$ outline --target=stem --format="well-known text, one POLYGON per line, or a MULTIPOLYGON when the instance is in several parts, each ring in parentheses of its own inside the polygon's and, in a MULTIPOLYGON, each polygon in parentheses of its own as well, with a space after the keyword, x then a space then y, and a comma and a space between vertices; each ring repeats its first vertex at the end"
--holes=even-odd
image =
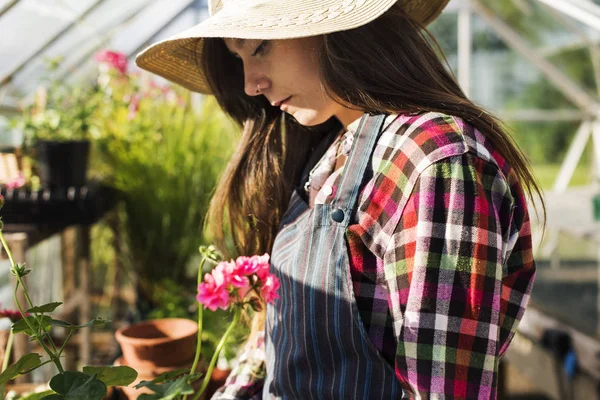
MULTIPOLYGON (((4 372, 7 368, 9 363, 12 347, 13 343, 14 335, 11 328, 9 331, 9 335, 4 353, 4 357, 2 365, 1 370, 0 372, 4 372)), ((0 387, 0 398, 4 398, 5 392, 5 383, 3 383, 0 387)))
POLYGON ((9 362, 10 356, 11 354, 14 337, 14 333, 12 331, 10 328, 9 335, 6 347, 4 354, 4 358, 3 360, 1 372, 3 372, 7 369, 9 362))
MULTIPOLYGON (((201 353, 201 348, 202 344, 201 340, 203 325, 203 309, 202 305, 198 302, 198 313, 197 322, 198 328, 197 337, 196 350, 194 359, 193 364, 190 370, 190 375, 194 374, 196 370, 201 353)), ((207 257, 203 257, 200 264, 198 271, 197 278, 197 283, 199 286, 202 282, 202 274, 203 268, 207 257)), ((183 400, 187 400, 187 395, 184 395, 183 400)))
POLYGON ((16 264, 13 257, 8 245, 3 235, 1 229, 0 231, 0 239, 5 250, 8 256, 12 267, 16 264))
MULTIPOLYGON (((15 261, 1 229, 0 230, 0 240, 4 249, 8 256, 11 264, 11 269, 17 279, 17 283, 15 286, 14 297, 15 303, 27 325, 31 330, 34 337, 45 351, 53 362, 54 362, 60 373, 65 372, 58 357, 48 348, 36 330, 26 317, 25 312, 19 302, 17 294, 19 286, 21 286, 25 297, 31 308, 34 307, 23 281, 22 277, 17 270, 15 261)), ((42 322, 37 313, 32 313, 37 322, 38 327, 42 328, 43 326, 42 322)), ((54 347, 51 338, 52 347, 54 347)))
POLYGON ((57 354, 57 357, 60 357, 64 349, 69 341, 75 330, 74 329, 70 329, 67 337, 63 343, 57 354))
POLYGON ((193 364, 190 371, 190 374, 193 374, 196 370, 197 365, 200 357, 201 352, 201 348, 202 342, 201 343, 202 327, 202 321, 203 309, 202 305, 199 304, 198 311, 198 330, 197 337, 196 352, 193 364))
MULTIPOLYGON (((23 287, 23 291, 27 301, 28 301, 30 307, 33 307, 33 304, 25 288, 22 278, 19 273, 16 273, 17 272, 15 267, 16 265, 12 254, 3 234, 1 230, 0 231, 0 240, 9 258, 11 265, 11 267, 14 272, 18 282, 23 287)), ((25 317, 24 314, 23 317, 25 317)))
MULTIPOLYGON (((25 313, 22 308, 18 300, 17 293, 19 285, 19 280, 15 288, 14 297, 15 303, 27 325, 32 332, 32 335, 35 339, 45 351, 49 357, 55 364, 60 373, 63 373, 64 371, 59 359, 47 346, 44 342, 42 337, 40 337, 37 331, 29 321, 26 317, 25 313)), ((34 317, 35 317, 39 327, 43 326, 40 318, 34 312, 34 317)), ((23 285, 23 292, 26 293, 26 289, 23 285)), ((2 237, 2 234, 0 230, 0 237, 2 237)))
POLYGON ((211 376, 218 357, 221 351, 224 346, 226 341, 237 325, 240 318, 241 312, 242 311, 241 307, 236 309, 233 320, 225 333, 221 339, 213 355, 208 368, 202 385, 200 389, 193 398, 193 400, 197 400, 201 395, 204 391, 208 385, 211 376))

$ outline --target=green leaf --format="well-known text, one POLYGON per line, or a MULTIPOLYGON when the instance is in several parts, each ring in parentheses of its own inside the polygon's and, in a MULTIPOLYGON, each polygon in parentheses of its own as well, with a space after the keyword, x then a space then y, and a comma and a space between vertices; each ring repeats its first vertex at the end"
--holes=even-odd
POLYGON ((107 386, 126 386, 133 382, 137 378, 138 374, 134 369, 127 366, 119 366, 95 367, 87 366, 83 368, 83 373, 91 376, 95 375, 97 379, 101 380, 107 386))
POLYGON ((143 381, 139 383, 136 387, 138 389, 142 387, 148 386, 148 384, 159 384, 177 378, 182 375, 188 372, 190 370, 186 368, 182 368, 175 370, 166 372, 161 374, 156 377, 151 381, 143 381))
POLYGON ((137 398, 140 400, 172 400, 182 395, 189 395, 194 394, 194 390, 191 385, 187 381, 187 376, 184 376, 174 381, 170 381, 160 384, 155 384, 151 382, 141 382, 147 385, 143 385, 156 393, 153 394, 143 394, 137 398))
POLYGON ((33 307, 25 311, 28 313, 48 313, 53 312, 56 308, 62 304, 64 304, 61 302, 52 302, 54 303, 43 304, 45 305, 33 307))
POLYGON ((55 376, 50 380, 50 386, 57 394, 48 396, 44 399, 83 400, 102 400, 106 394, 107 388, 105 384, 94 376, 90 376, 81 372, 75 371, 66 371, 55 376))
POLYGON ((35 400, 48 399, 50 395, 55 395, 55 392, 52 390, 46 390, 48 391, 30 393, 25 395, 21 397, 19 397, 19 400, 35 400))
POLYGON ((76 325, 74 325, 66 321, 54 319, 51 319, 50 324, 50 325, 55 326, 57 326, 69 329, 75 329, 76 327, 76 325))
POLYGON ((99 317, 92 320, 85 324, 79 325, 75 325, 70 323, 66 321, 51 319, 50 324, 54 326, 59 326, 65 328, 74 330, 77 329, 89 327, 100 326, 110 322, 110 320, 106 320, 99 317))
POLYGON ((102 317, 97 317, 85 324, 81 325, 75 325, 70 328, 74 328, 76 329, 88 327, 102 326, 103 325, 111 322, 111 320, 100 318, 102 317))
POLYGON ((11 273, 15 276, 22 277, 26 276, 32 270, 26 270, 25 267, 25 263, 18 263, 12 270, 11 268, 11 273))
POLYGON ((26 335, 33 336, 34 334, 28 325, 34 326, 33 327, 36 331, 40 331, 40 329, 47 332, 52 324, 52 318, 44 315, 40 317, 41 327, 38 323, 38 319, 34 316, 28 316, 18 321, 12 325, 12 330, 14 334, 21 332, 25 333, 26 335))
POLYGON ((3 384, 11 380, 27 371, 37 367, 41 364, 41 356, 36 353, 30 353, 23 356, 15 363, 9 366, 5 371, 0 374, 0 384, 3 384))
POLYGON ((188 375, 187 380, 188 383, 191 383, 196 381, 201 378, 204 374, 202 373, 193 373, 195 374, 188 375))

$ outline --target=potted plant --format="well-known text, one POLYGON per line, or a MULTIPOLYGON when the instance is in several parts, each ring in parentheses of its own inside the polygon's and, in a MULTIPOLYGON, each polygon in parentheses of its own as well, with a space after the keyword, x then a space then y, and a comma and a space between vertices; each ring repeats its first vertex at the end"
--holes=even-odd
MULTIPOLYGON (((198 303, 196 327, 181 338, 176 339, 175 352, 185 352, 187 343, 194 343, 195 350, 191 366, 175 370, 169 369, 152 380, 139 382, 134 388, 150 392, 140 395, 138 399, 157 400, 186 400, 189 395, 191 400, 199 400, 208 386, 215 364, 229 337, 239 323, 242 313, 261 309, 266 303, 273 302, 278 298, 279 279, 269 272, 269 256, 238 257, 235 261, 221 261, 211 271, 203 276, 204 263, 209 260, 216 262, 221 258, 213 246, 199 248, 202 256, 200 266, 197 271, 197 298, 198 303), (197 372, 201 354, 203 315, 203 308, 229 310, 233 316, 228 328, 222 336, 204 374, 197 372), (197 339, 193 342, 194 333, 197 339)), ((39 306, 33 305, 23 279, 30 272, 24 265, 15 263, 2 231, 2 224, 0 220, 0 241, 10 260, 12 274, 17 281, 14 298, 18 311, 16 321, 12 326, 0 374, 0 396, 4 397, 6 382, 20 375, 27 374, 45 364, 54 364, 58 372, 50 381, 47 390, 28 397, 39 399, 80 399, 99 400, 104 399, 110 386, 127 386, 138 377, 137 371, 129 366, 85 366, 82 371, 65 371, 61 363, 61 354, 74 331, 108 322, 98 317, 86 324, 79 326, 52 318, 51 314, 61 303, 50 303, 39 306), (13 334, 27 334, 45 351, 47 359, 36 353, 28 353, 9 366, 10 348, 13 334), (70 332, 64 344, 60 347, 55 344, 50 331, 53 326, 64 328, 70 332), (22 290, 27 304, 21 304, 17 293, 22 290)), ((164 351, 164 340, 148 344, 134 355, 157 355, 157 347, 164 351)), ((174 362, 171 355, 161 354, 158 359, 167 364, 174 362)), ((145 359, 141 358, 136 365, 141 365, 145 359)), ((0 209, 4 200, 0 195, 0 209)))
POLYGON ((168 84, 159 84, 146 74, 127 73, 121 66, 119 54, 103 50, 96 58, 104 61, 100 63, 98 86, 103 100, 97 108, 95 125, 98 129, 94 142, 98 162, 94 166, 105 182, 120 191, 123 205, 119 223, 126 242, 126 258, 124 262, 135 278, 140 319, 148 319, 148 313, 160 305, 155 296, 169 280, 182 287, 189 287, 194 280, 193 271, 199 245, 211 239, 204 237, 203 227, 204 217, 219 175, 223 169, 235 143, 233 124, 219 110, 214 100, 206 98, 196 102, 188 92, 168 84))
POLYGON ((14 124, 24 133, 26 148, 32 151, 38 171, 41 187, 48 188, 78 186, 84 186, 87 180, 87 171, 90 148, 90 136, 93 129, 93 115, 100 100, 97 87, 91 84, 69 85, 59 81, 51 77, 56 71, 60 60, 51 60, 49 67, 50 77, 35 91, 34 102, 24 107, 22 115, 16 118, 14 124))

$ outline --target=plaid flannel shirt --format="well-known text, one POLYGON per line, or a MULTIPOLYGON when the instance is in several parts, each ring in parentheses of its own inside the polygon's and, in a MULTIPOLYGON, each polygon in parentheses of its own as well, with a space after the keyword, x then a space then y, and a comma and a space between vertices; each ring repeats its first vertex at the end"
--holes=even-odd
MULTIPOLYGON (((351 274, 358 308, 370 338, 386 360, 395 368, 396 375, 411 399, 495 399, 498 380, 498 364, 513 336, 527 304, 535 275, 530 226, 525 198, 514 172, 483 135, 459 118, 437 113, 389 116, 372 157, 370 173, 361 191, 355 217, 347 232, 351 274)), ((260 397, 265 358, 245 356, 213 399, 224 399, 260 397)), ((330 175, 325 185, 335 185, 343 168, 330 175)))

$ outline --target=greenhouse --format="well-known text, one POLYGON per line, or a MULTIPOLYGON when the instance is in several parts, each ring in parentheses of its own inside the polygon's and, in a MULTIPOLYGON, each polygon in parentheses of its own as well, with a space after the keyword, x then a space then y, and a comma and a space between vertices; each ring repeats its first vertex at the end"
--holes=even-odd
POLYGON ((600 0, 127 0, 0 0, 0 229, 3 248, 0 266, 0 390, 6 399, 391 398, 408 398, 600 399, 600 0), (441 182, 458 178, 450 160, 467 159, 473 154, 476 178, 460 177, 461 187, 441 182), (458 131, 466 149, 445 158, 436 155, 448 149, 440 132, 458 131), (403 34, 367 30, 389 16, 413 23, 392 25, 403 34), (471 182, 478 198, 489 195, 489 211, 468 205, 471 182), (461 302, 462 319, 439 312, 448 286, 448 314, 461 302), (495 326, 475 299, 494 302, 495 326), (417 135, 429 124, 440 124, 429 142, 417 135), (466 236, 485 225, 487 237, 480 242, 466 236), (410 54, 403 48, 408 42, 429 48, 410 54), (431 211, 431 220, 416 228, 424 210, 431 211), (255 367, 253 379, 238 374, 245 367, 255 367), (452 255, 452 231, 461 241, 452 255), (418 235, 424 228, 430 233, 423 243, 418 235), (410 153, 410 145, 420 149, 424 157, 410 153), (399 69, 397 59, 411 65, 399 69), (452 267, 456 274, 442 281, 452 267), (442 186, 446 196, 435 197, 442 186))

